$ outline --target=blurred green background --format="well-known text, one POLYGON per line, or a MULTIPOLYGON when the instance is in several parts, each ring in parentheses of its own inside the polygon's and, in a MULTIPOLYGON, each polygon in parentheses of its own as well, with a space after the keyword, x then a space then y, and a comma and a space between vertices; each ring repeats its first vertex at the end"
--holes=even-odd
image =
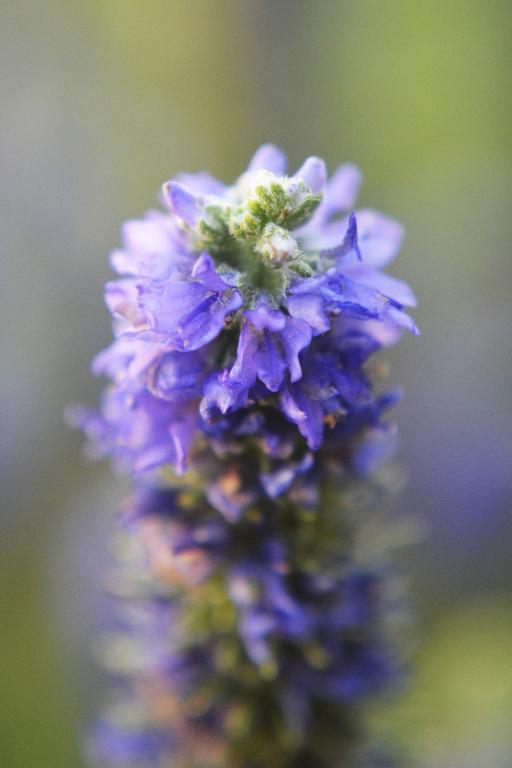
POLYGON ((2 91, 0 239, 2 243, 1 483, 0 768, 73 768, 81 765, 76 735, 97 701, 102 682, 88 651, 101 619, 100 587, 112 514, 123 485, 104 467, 84 467, 79 460, 80 437, 64 427, 61 413, 69 401, 95 402, 99 386, 88 377, 88 359, 109 340, 109 323, 102 305, 102 285, 109 276, 106 254, 117 243, 119 223, 152 205, 161 182, 179 170, 208 169, 228 181, 243 168, 251 152, 264 140, 283 145, 295 166, 309 153, 324 155, 331 169, 346 159, 358 163, 366 174, 363 201, 401 219, 409 236, 393 271, 413 284, 421 302, 416 316, 424 334, 392 352, 392 379, 408 392, 397 413, 409 483, 398 502, 401 512, 420 520, 424 538, 401 557, 418 611, 414 641, 417 676, 403 699, 387 711, 389 726, 427 768, 509 768, 512 763, 512 524, 511 286, 512 112, 510 94, 512 15, 511 0, 252 0, 0 0, 0 75, 2 91))

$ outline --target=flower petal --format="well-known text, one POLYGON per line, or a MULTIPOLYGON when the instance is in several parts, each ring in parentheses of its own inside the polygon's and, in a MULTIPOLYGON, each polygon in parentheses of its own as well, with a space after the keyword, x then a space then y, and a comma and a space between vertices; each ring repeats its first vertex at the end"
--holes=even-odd
POLYGON ((287 166, 287 158, 283 151, 274 145, 269 143, 261 146, 254 154, 248 166, 247 171, 251 172, 261 170, 265 170, 270 171, 275 174, 281 176, 285 174, 287 166))
POLYGON ((197 282, 173 281, 164 284, 152 282, 139 284, 138 289, 140 306, 151 327, 157 332, 171 336, 175 334, 181 319, 200 305, 210 294, 207 288, 197 282))
POLYGON ((358 243, 358 239, 357 222, 355 214, 352 212, 349 217, 347 228, 346 232, 340 245, 330 249, 322 250, 321 255, 325 258, 335 259, 339 267, 348 263, 351 255, 360 261, 362 258, 358 243))
POLYGON ((214 262, 207 252, 202 253, 194 264, 191 275, 212 291, 222 291, 229 287, 227 283, 221 278, 215 268, 214 262))
POLYGON ((210 195, 220 197, 225 195, 227 186, 213 176, 206 172, 197 172, 195 173, 184 173, 180 174, 176 177, 176 181, 186 189, 190 193, 197 196, 202 195, 210 195))
POLYGON ((306 159, 301 167, 295 172, 294 177, 302 180, 311 191, 315 194, 323 192, 326 184, 327 174, 325 162, 321 159, 312 155, 306 159))
POLYGON ((329 330, 330 324, 324 309, 324 303, 320 295, 312 293, 307 293, 303 294, 296 294, 289 296, 286 302, 286 306, 289 312, 292 317, 306 321, 315 335, 324 333, 329 330))
POLYGON ((299 352, 308 346, 311 340, 312 333, 309 324, 304 320, 300 320, 287 318, 285 329, 279 334, 285 351, 286 360, 290 374, 290 379, 293 383, 302 377, 302 370, 299 359, 299 352))
POLYGON ((286 387, 280 396, 280 401, 283 412, 286 417, 297 425, 301 434, 306 438, 308 445, 311 450, 317 450, 322 443, 323 429, 323 412, 321 404, 306 396, 300 389, 300 384, 293 384, 289 387, 286 387))
POLYGON ((383 273, 363 263, 351 265, 344 270, 352 279, 372 286, 381 292, 381 293, 405 306, 415 307, 417 303, 415 295, 411 288, 405 282, 383 273))
POLYGON ((336 169, 328 183, 325 198, 325 206, 330 214, 337 212, 343 212, 349 210, 354 207, 358 195, 362 180, 362 175, 360 170, 354 165, 349 162, 340 166, 336 169))
POLYGON ((199 218, 200 212, 200 208, 197 198, 176 182, 170 181, 163 185, 164 199, 177 216, 187 223, 190 226, 194 226, 199 218))
POLYGON ((400 248, 404 235, 404 230, 401 224, 391 218, 373 210, 364 209, 357 212, 358 234, 358 240, 363 262, 377 268, 386 266, 394 257, 400 248))
POLYGON ((286 363, 282 353, 276 343, 276 340, 270 331, 264 330, 260 337, 258 346, 254 355, 254 361, 258 377, 270 391, 277 392, 283 380, 286 363))
POLYGON ((285 317, 282 312, 270 308, 265 303, 261 302, 255 310, 246 310, 244 314, 248 319, 253 327, 260 331, 265 329, 276 332, 282 330, 285 326, 285 317))
POLYGON ((201 394, 201 387, 204 376, 204 368, 200 353, 191 352, 187 354, 173 351, 160 356, 158 362, 152 369, 148 381, 148 388, 155 397, 174 402, 181 402, 196 397, 201 394))

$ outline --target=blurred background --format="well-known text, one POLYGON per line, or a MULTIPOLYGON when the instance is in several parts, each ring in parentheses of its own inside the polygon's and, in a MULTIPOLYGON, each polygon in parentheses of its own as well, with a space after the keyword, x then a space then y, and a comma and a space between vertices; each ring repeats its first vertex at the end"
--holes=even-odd
POLYGON ((331 169, 346 159, 357 163, 366 174, 362 201, 401 219, 409 235, 392 272, 413 284, 421 302, 416 316, 423 333, 391 353, 392 381, 405 386, 406 396, 397 413, 402 435, 401 458, 410 479, 398 502, 401 512, 420 520, 424 538, 402 556, 417 610, 415 678, 404 698, 388 713, 393 730, 428 768, 509 768, 512 763, 512 521, 512 300, 512 219, 511 2, 498 0, 309 0, 0 0, 0 76, 2 83, 0 240, 2 244, 1 365, 0 670, 0 767, 70 768, 82 765, 77 746, 78 730, 94 708, 99 679, 88 650, 101 619, 100 589, 111 519, 123 487, 106 467, 81 464, 80 437, 64 427, 62 413, 69 401, 95 402, 100 387, 87 372, 90 357, 110 340, 109 322, 102 303, 102 285, 110 277, 106 253, 117 244, 120 222, 153 205, 160 184, 177 171, 207 169, 228 181, 238 174, 258 144, 271 140, 287 149, 294 167, 312 152, 326 157, 331 169))

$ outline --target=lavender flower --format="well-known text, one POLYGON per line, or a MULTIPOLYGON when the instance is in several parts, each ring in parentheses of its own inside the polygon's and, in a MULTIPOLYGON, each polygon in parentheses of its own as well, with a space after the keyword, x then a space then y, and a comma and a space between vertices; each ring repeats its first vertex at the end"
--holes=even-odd
POLYGON ((111 379, 98 411, 76 408, 73 419, 86 431, 93 454, 111 457, 116 465, 134 475, 135 493, 124 508, 122 519, 129 554, 121 567, 122 596, 117 596, 120 630, 127 659, 109 654, 120 680, 119 705, 99 725, 90 750, 94 761, 114 766, 180 766, 184 768, 337 766, 357 746, 354 734, 355 702, 396 682, 401 664, 385 630, 392 607, 386 591, 388 566, 359 558, 344 505, 351 483, 365 482, 380 459, 393 453, 394 430, 384 416, 397 394, 376 394, 378 372, 369 362, 374 352, 398 340, 403 329, 418 333, 405 308, 416 303, 410 287, 380 271, 394 257, 402 238, 401 226, 375 211, 352 211, 361 176, 352 165, 341 166, 328 182, 323 160, 309 157, 295 174, 286 176, 286 158, 279 149, 267 144, 257 151, 244 174, 230 187, 203 173, 182 175, 164 185, 161 198, 167 212, 153 211, 123 226, 123 247, 112 254, 111 265, 123 277, 107 284, 105 299, 114 320, 115 342, 93 361, 93 371, 111 379))

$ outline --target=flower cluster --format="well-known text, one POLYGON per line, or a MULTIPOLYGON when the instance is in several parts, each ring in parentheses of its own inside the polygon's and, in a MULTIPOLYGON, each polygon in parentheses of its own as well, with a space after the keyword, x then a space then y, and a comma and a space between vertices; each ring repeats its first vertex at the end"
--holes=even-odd
POLYGON ((327 183, 324 162, 310 157, 292 178, 285 175, 285 157, 275 147, 263 146, 235 185, 230 188, 203 174, 185 176, 164 186, 163 195, 169 213, 149 212, 143 220, 126 222, 123 229, 124 248, 112 254, 111 265, 125 277, 106 285, 106 303, 114 318, 116 341, 94 361, 93 370, 112 378, 99 414, 83 413, 83 425, 98 449, 136 472, 171 463, 177 471, 185 470, 188 452, 198 432, 219 416, 270 402, 298 427, 313 451, 321 446, 325 425, 336 422, 368 400, 369 388, 360 369, 363 362, 376 348, 395 339, 400 328, 416 329, 403 307, 415 303, 409 287, 379 271, 396 253, 402 237, 401 226, 374 211, 351 212, 360 177, 353 166, 342 166, 327 183))
POLYGON ((94 360, 93 371, 111 379, 98 411, 76 408, 73 420, 85 430, 94 454, 110 456, 116 465, 134 475, 136 490, 123 512, 125 535, 131 543, 123 567, 120 631, 127 654, 108 654, 124 677, 120 708, 99 726, 91 749, 97 761, 115 766, 206 768, 338 765, 354 734, 352 703, 389 684, 397 673, 397 659, 384 630, 389 609, 385 566, 358 558, 350 525, 344 517, 344 492, 356 476, 368 476, 381 458, 392 454, 394 431, 383 416, 398 394, 377 392, 381 371, 371 355, 399 338, 403 328, 418 332, 404 308, 415 304, 410 287, 381 271, 396 254, 403 235, 398 223, 372 210, 353 211, 361 177, 355 166, 343 165, 328 181, 324 162, 309 157, 294 175, 286 175, 286 158, 279 149, 266 144, 255 154, 244 174, 230 187, 204 173, 183 175, 165 184, 161 193, 166 212, 154 211, 123 226, 123 247, 112 254, 111 265, 122 277, 106 285, 106 303, 114 318, 115 342, 94 360))

